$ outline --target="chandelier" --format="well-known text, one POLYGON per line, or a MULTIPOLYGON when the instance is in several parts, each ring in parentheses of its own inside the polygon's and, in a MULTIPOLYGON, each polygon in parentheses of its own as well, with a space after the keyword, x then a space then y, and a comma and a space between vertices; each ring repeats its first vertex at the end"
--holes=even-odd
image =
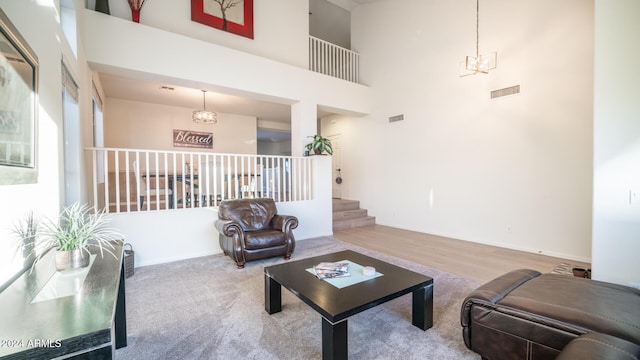
POLYGON ((195 110, 192 115, 192 119, 195 123, 204 124, 217 124, 217 115, 215 112, 206 110, 206 90, 202 90, 203 94, 203 110, 195 110))
POLYGON ((467 56, 465 60, 460 63, 460 77, 482 73, 487 74, 491 70, 495 69, 497 64, 497 53, 495 52, 485 55, 479 54, 479 0, 477 0, 476 7, 476 56, 467 56))

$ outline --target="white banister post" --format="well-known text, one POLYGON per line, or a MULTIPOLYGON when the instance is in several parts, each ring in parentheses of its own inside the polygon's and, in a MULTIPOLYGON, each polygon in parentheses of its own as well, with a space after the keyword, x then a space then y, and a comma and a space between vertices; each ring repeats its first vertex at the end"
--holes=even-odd
POLYGON ((305 151, 304 146, 312 140, 308 137, 317 134, 317 104, 312 101, 303 100, 291 106, 291 152, 292 156, 303 156, 305 151))

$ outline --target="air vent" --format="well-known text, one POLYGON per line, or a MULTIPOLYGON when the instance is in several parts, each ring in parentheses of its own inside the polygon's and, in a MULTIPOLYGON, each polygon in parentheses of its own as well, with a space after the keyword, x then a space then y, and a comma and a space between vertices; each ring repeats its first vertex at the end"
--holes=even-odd
POLYGON ((399 121, 404 120, 404 115, 402 114, 398 115, 389 117, 389 122, 395 122, 399 121))
POLYGON ((491 91, 491 99, 492 99, 504 96, 516 94, 520 93, 520 85, 517 85, 513 86, 497 90, 491 91))

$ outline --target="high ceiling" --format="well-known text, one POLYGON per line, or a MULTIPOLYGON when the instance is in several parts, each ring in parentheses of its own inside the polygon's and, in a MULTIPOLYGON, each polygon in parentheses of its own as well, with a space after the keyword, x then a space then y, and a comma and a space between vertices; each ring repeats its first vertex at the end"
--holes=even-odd
MULTIPOLYGON (((104 72, 99 74, 105 97, 188 108, 196 110, 203 108, 203 98, 202 89, 175 85, 170 83, 163 83, 109 74, 104 72)), ((206 96, 206 109, 222 113, 238 114, 257 117, 259 121, 266 121, 286 124, 290 125, 291 119, 291 110, 290 105, 257 100, 244 97, 207 91, 206 96)), ((258 139, 268 141, 282 141, 290 138, 290 133, 285 131, 262 128, 258 128, 258 139)), ((330 19, 320 19, 319 23, 332 28, 330 19)), ((354 0, 354 2, 362 4, 381 0, 354 0)), ((319 116, 327 115, 327 112, 321 112, 319 116)))

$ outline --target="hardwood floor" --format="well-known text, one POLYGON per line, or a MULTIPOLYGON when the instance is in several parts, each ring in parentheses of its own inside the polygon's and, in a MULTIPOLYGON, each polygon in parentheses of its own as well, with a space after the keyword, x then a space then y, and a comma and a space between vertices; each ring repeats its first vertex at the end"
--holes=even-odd
POLYGON ((590 267, 590 264, 564 259, 492 246, 400 229, 379 225, 373 225, 362 227, 335 231, 333 237, 339 240, 425 265, 446 272, 479 281, 483 283, 491 280, 511 270, 526 268, 544 272, 550 272, 560 264, 565 263, 583 267, 590 267))

